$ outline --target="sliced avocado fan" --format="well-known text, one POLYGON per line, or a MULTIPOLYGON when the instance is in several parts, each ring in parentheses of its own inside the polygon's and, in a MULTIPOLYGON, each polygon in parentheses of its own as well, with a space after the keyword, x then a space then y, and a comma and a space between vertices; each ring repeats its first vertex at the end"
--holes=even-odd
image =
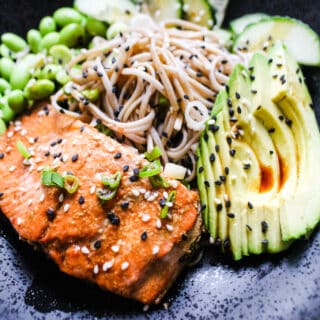
POLYGON ((202 135, 197 152, 197 173, 203 215, 206 226, 215 242, 221 244, 222 251, 231 251, 234 259, 238 260, 250 254, 276 253, 286 249, 296 239, 306 234, 316 226, 320 219, 320 144, 320 135, 311 100, 301 70, 282 43, 276 42, 266 57, 260 53, 254 54, 247 69, 240 64, 235 67, 225 90, 221 91, 217 98, 210 118, 202 135))

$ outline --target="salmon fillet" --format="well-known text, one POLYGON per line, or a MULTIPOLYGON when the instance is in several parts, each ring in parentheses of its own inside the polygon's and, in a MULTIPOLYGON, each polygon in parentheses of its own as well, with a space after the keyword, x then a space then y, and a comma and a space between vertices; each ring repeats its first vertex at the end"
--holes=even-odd
POLYGON ((182 257, 189 253, 199 238, 201 229, 201 222, 198 212, 198 193, 189 190, 178 181, 169 181, 171 185, 168 189, 154 189, 147 178, 131 178, 146 164, 146 160, 133 148, 122 145, 88 125, 57 112, 51 106, 45 106, 13 123, 0 139, 0 207, 21 237, 30 243, 39 245, 52 258, 62 271, 72 276, 95 282, 102 288, 123 296, 134 299, 146 304, 159 302, 184 265, 182 257), (62 175, 66 172, 74 174, 80 182, 77 192, 71 195, 59 188, 42 186, 41 181, 41 172, 45 166, 49 166, 62 175), (110 175, 118 171, 122 172, 121 183, 115 198, 102 204, 95 192, 96 188, 101 187, 101 174, 110 175), (160 219, 161 202, 171 190, 176 190, 176 198, 167 218, 160 219), (16 144, 19 139, 31 152, 32 158, 27 162, 17 149, 16 144))

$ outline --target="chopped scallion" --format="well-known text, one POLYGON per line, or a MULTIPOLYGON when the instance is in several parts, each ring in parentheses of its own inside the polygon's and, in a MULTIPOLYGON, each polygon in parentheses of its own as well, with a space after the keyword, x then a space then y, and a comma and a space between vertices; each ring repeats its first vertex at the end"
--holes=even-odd
POLYGON ((161 149, 157 146, 153 148, 150 152, 146 152, 144 153, 145 157, 148 161, 153 161, 158 158, 162 155, 162 153, 161 149))
POLYGON ((105 188, 99 188, 98 190, 97 188, 96 194, 99 199, 103 201, 108 201, 114 198, 117 192, 117 189, 112 190, 105 188))
POLYGON ((148 177, 152 177, 160 174, 162 169, 161 163, 160 160, 156 160, 152 162, 143 167, 139 172, 139 177, 143 178, 148 177))
MULTIPOLYGON (((161 210, 160 213, 160 218, 163 219, 167 217, 169 210, 169 206, 166 204, 161 210)), ((176 193, 176 191, 171 191, 168 196, 167 201, 168 204, 168 202, 173 203, 175 201, 176 193)))
POLYGON ((164 178, 159 175, 154 176, 150 177, 149 176, 149 180, 151 184, 154 188, 162 188, 160 187, 166 188, 170 187, 170 186, 169 182, 164 179, 164 178))
POLYGON ((101 180, 104 186, 108 187, 112 190, 117 188, 119 187, 122 176, 121 171, 120 173, 119 171, 114 174, 110 176, 106 177, 107 176, 103 176, 102 175, 101 180))
POLYGON ((25 146, 22 141, 18 140, 16 144, 17 148, 20 153, 25 159, 29 159, 31 156, 31 154, 25 146))
POLYGON ((46 186, 51 187, 56 187, 63 188, 64 186, 64 178, 58 173, 50 169, 49 171, 48 169, 43 171, 42 170, 41 179, 41 183, 46 186))
POLYGON ((64 177, 64 187, 66 191, 70 194, 72 194, 76 192, 79 186, 79 180, 76 176, 72 175, 67 175, 65 176, 64 177))

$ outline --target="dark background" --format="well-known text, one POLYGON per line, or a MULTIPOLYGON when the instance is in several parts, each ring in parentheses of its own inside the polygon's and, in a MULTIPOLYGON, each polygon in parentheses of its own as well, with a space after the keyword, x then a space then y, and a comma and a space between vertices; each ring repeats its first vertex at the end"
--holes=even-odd
MULTIPOLYGON (((0 215, 0 319, 13 320, 56 319, 170 319, 249 319, 320 320, 320 234, 318 229, 309 240, 298 241, 285 253, 278 255, 253 257, 237 263, 233 263, 207 249, 203 260, 198 266, 191 268, 183 273, 165 299, 169 306, 168 312, 162 306, 153 308, 148 313, 144 313, 140 304, 120 298, 100 290, 95 287, 60 273, 55 265, 41 253, 35 251, 26 244, 18 240, 18 236, 5 218, 0 215)), ((271 14, 288 15, 304 20, 320 34, 320 0, 286 0, 265 1, 257 0, 231 0, 226 21, 250 12, 263 12, 271 14)), ((8 1, 0 0, 0 33, 11 31, 25 36, 27 30, 37 26, 42 16, 52 13, 55 8, 72 3, 72 1, 34 0, 30 1, 8 1)), ((320 69, 308 68, 304 70, 314 101, 318 120, 320 113, 320 69)))

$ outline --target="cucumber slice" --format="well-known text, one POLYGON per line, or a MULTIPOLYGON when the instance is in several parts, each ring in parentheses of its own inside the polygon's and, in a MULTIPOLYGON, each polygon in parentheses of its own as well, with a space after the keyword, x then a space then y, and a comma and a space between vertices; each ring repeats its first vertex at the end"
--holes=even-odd
POLYGON ((271 46, 275 40, 282 40, 297 62, 305 65, 316 66, 320 66, 320 41, 319 37, 307 24, 295 19, 287 17, 280 17, 276 16, 247 26, 243 32, 236 38, 234 45, 234 49, 236 49, 252 52, 264 49, 265 50, 271 46))
POLYGON ((122 21, 126 22, 127 21, 138 13, 137 7, 129 0, 101 0, 97 1, 87 0, 75 0, 74 4, 76 9, 85 14, 93 17, 99 20, 105 21, 111 24, 112 23, 122 21))
POLYGON ((253 14, 248 14, 244 15, 239 18, 235 19, 230 22, 230 26, 231 30, 234 34, 240 34, 249 24, 256 23, 262 20, 262 19, 266 19, 270 17, 266 14, 260 13, 255 13, 253 14))
POLYGON ((184 3, 183 8, 184 18, 189 21, 211 29, 214 25, 215 22, 214 11, 207 0, 184 0, 183 3, 184 3))
POLYGON ((182 18, 182 0, 145 0, 144 2, 148 7, 148 9, 150 13, 156 21, 162 21, 166 19, 169 19, 182 18))
POLYGON ((220 43, 224 46, 228 48, 230 48, 232 44, 232 33, 229 31, 224 29, 216 28, 215 27, 214 31, 216 34, 218 38, 220 43))

